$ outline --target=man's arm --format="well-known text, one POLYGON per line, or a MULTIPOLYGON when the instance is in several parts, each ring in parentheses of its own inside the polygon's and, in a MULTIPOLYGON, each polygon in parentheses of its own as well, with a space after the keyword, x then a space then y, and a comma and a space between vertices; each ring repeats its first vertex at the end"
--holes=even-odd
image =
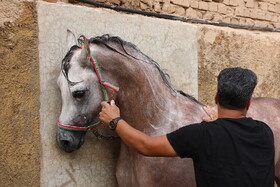
MULTIPOLYGON (((116 126, 116 131, 124 142, 124 143, 138 151, 140 153, 146 156, 158 156, 173 157, 177 156, 177 153, 176 153, 165 135, 153 137, 149 136, 138 130, 130 126, 127 122, 122 119, 118 123, 117 128, 116 126)), ((120 117, 120 113, 119 109, 115 104, 113 100, 112 100, 110 104, 103 102, 101 103, 102 107, 102 111, 100 113, 100 120, 104 122, 105 124, 109 124, 110 121, 115 118, 120 117)))

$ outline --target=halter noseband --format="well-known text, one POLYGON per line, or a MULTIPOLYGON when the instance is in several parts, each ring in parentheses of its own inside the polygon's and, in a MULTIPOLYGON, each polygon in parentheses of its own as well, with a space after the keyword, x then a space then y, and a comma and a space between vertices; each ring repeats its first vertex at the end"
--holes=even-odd
MULTIPOLYGON (((98 78, 104 98, 106 102, 110 101, 109 95, 105 87, 107 87, 117 92, 119 91, 119 87, 105 81, 104 80, 98 64, 98 62, 95 56, 91 50, 90 52, 90 60, 93 66, 95 72, 98 78)), ((58 120, 57 124, 60 129, 72 131, 90 131, 95 132, 97 127, 102 123, 99 121, 86 127, 77 126, 67 125, 62 124, 59 120, 58 120)))

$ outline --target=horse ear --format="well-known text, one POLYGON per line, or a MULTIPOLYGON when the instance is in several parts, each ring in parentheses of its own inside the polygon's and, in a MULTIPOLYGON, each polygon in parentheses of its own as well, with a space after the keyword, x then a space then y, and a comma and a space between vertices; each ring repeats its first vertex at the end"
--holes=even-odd
POLYGON ((68 29, 67 30, 67 38, 66 39, 68 47, 68 50, 70 50, 70 49, 73 45, 77 45, 77 40, 74 34, 68 29))
POLYGON ((90 61, 90 50, 88 40, 85 36, 83 40, 84 45, 81 52, 79 57, 78 59, 81 64, 82 67, 87 67, 89 65, 90 61))

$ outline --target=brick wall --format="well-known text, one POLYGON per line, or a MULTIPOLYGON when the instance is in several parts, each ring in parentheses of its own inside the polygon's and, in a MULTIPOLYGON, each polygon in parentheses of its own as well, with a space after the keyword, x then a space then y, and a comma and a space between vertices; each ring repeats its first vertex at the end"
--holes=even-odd
MULTIPOLYGON (((174 15, 190 18, 221 22, 227 23, 261 27, 280 28, 280 0, 94 0, 98 2, 106 3, 133 9, 141 10, 174 15)), ((68 2, 73 3, 76 1, 70 0, 44 0, 50 2, 68 2)))

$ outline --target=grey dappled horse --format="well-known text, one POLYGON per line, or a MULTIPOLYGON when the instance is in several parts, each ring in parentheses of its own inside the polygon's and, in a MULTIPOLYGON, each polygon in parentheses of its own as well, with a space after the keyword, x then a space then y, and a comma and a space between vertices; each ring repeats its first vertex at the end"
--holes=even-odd
MULTIPOLYGON (((100 124, 98 114, 101 108, 100 101, 114 99, 121 110, 121 116, 130 124, 137 129, 151 135, 160 135, 165 134, 185 125, 200 122, 206 115, 203 109, 203 105, 188 95, 175 90, 169 82, 166 76, 159 67, 158 64, 145 55, 134 45, 124 41, 118 37, 111 37, 106 35, 89 39, 89 45, 86 38, 81 37, 79 41, 84 42, 84 47, 78 47, 77 41, 73 33, 68 30, 67 41, 69 51, 66 55, 62 62, 61 71, 57 81, 61 91, 62 101, 62 108, 58 123, 59 127, 57 135, 57 141, 60 147, 67 152, 71 152, 76 150, 83 144, 85 132, 90 130, 97 134, 97 129, 100 124)), ((191 159, 169 158, 156 158, 146 157, 139 154, 134 150, 122 143, 119 157, 116 168, 116 175, 119 186, 129 187, 133 186, 150 187, 164 186, 189 187, 195 186, 194 170, 191 159)), ((254 98, 247 116, 266 122, 273 129, 275 140, 275 160, 276 168, 275 173, 278 186, 280 185, 280 168, 279 155, 280 149, 279 145, 280 139, 280 100, 269 98, 254 98)))

